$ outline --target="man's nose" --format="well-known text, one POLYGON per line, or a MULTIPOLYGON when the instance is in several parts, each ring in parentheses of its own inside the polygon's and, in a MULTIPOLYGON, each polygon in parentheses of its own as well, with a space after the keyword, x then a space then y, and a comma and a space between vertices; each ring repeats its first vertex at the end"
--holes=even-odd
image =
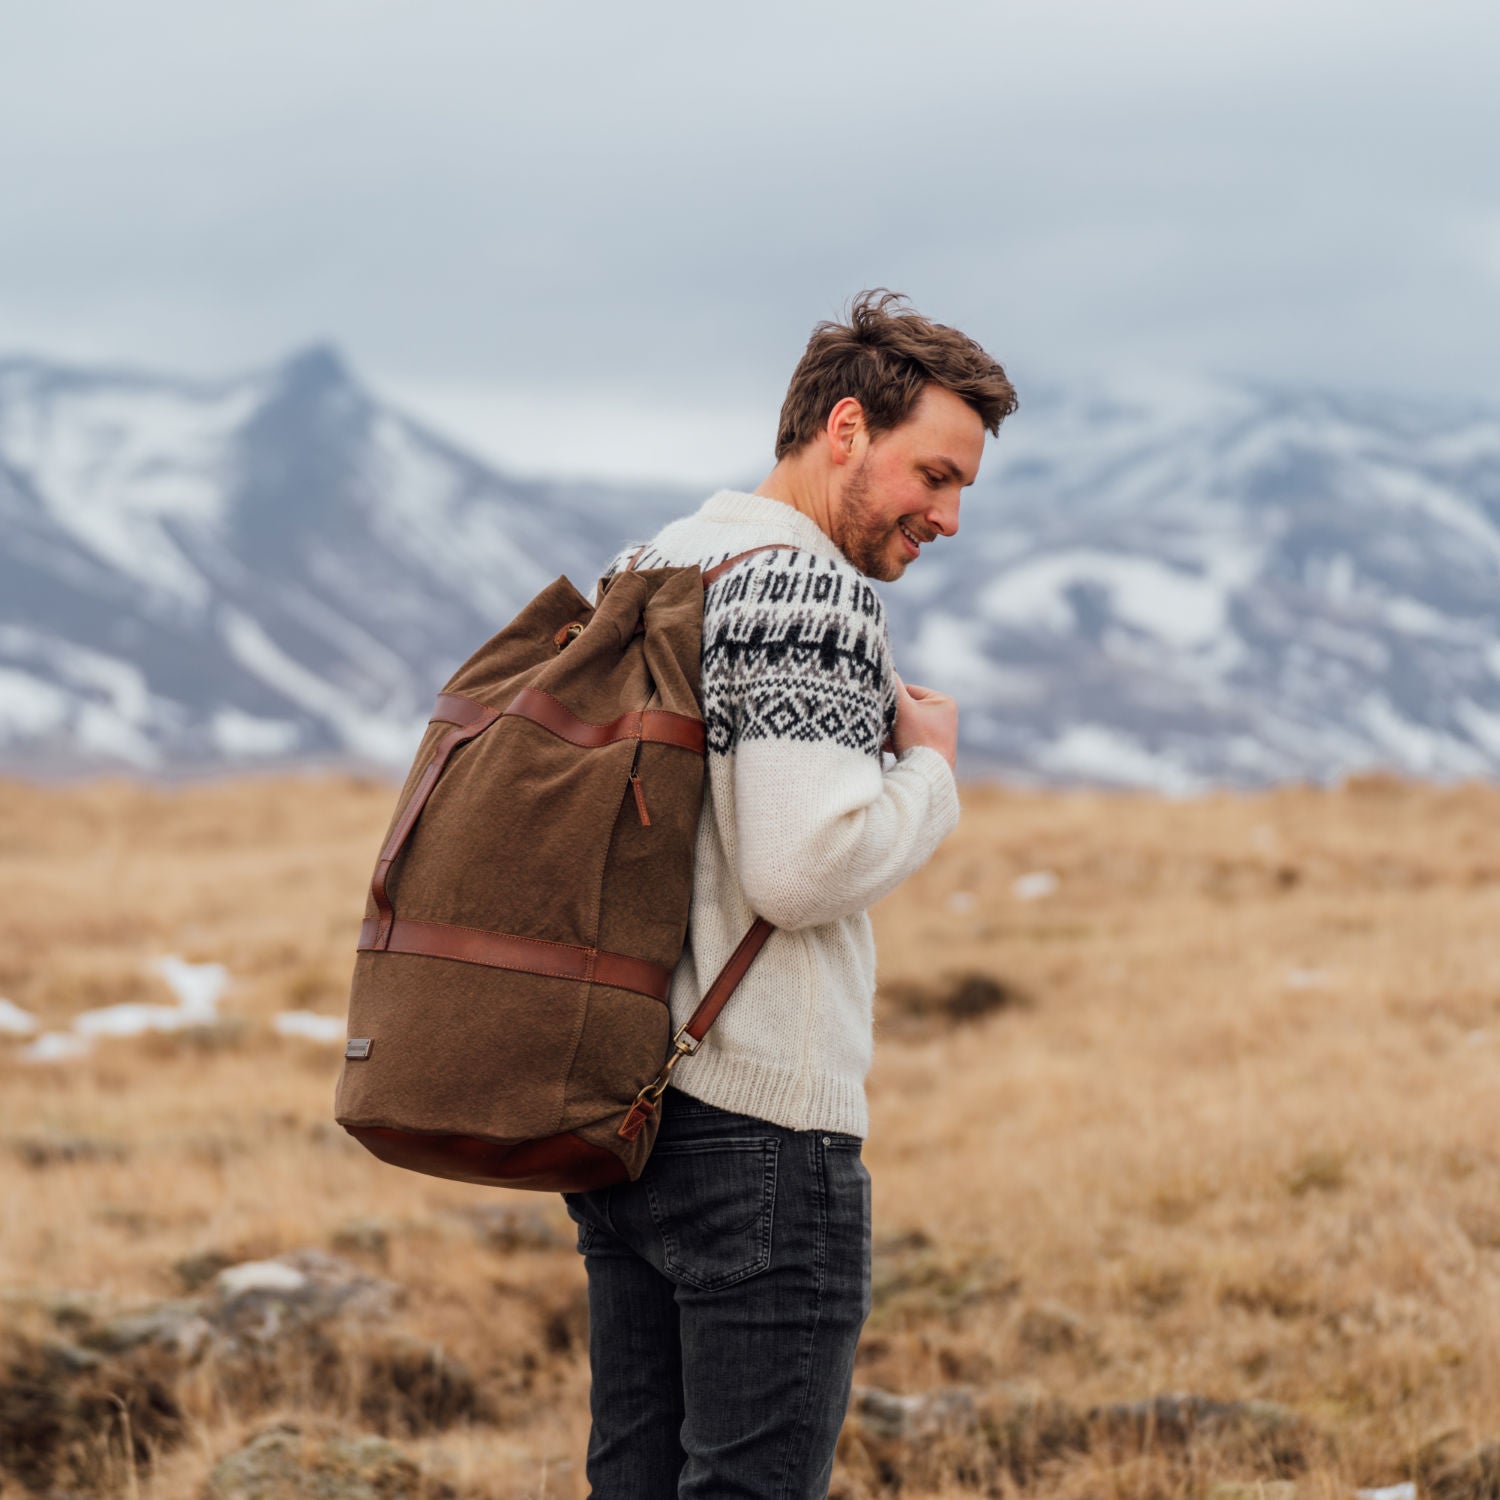
POLYGON ((955 496, 937 498, 927 511, 925 518, 936 531, 945 536, 952 536, 959 528, 959 497, 955 496))

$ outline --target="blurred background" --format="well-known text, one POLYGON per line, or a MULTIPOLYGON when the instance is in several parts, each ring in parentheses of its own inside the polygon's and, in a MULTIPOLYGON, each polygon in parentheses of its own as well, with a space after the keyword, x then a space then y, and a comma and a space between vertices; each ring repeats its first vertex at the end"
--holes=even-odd
POLYGON ((465 658, 561 572, 586 591, 613 554, 722 487, 752 488, 767 474, 784 387, 814 325, 877 285, 974 337, 1002 362, 1020 394, 946 538, 883 592, 900 673, 958 698, 963 821, 926 868, 874 910, 881 960, 866 1158, 875 1181, 875 1296, 831 1493, 839 1499, 1044 1494, 1051 1500, 1489 1499, 1500 1471, 1500 1114, 1492 1063, 1500 1029, 1500 449, 1500 16, 1473 0, 988 3, 594 4, 53 0, 0 18, 0 1494, 205 1500, 583 1497, 589 1383, 583 1268, 556 1195, 493 1192, 383 1167, 332 1121, 354 946, 374 858, 436 692, 465 658))
POLYGON ((104 766, 169 776, 228 766, 353 761, 404 769, 437 686, 538 587, 564 570, 586 589, 613 551, 724 485, 752 487, 766 474, 784 385, 812 327, 864 286, 891 286, 1001 359, 1021 396, 966 499, 961 530, 886 591, 902 673, 962 699, 964 772, 1171 790, 1331 777, 1376 764, 1436 778, 1490 774, 1500 762, 1500 353, 1500 214, 1491 159, 1500 113, 1491 70, 1500 24, 1479 4, 983 5, 762 5, 747 13, 660 2, 626 8, 315 3, 297 8, 152 2, 137 12, 63 2, 8 19, 0 74, 0 765, 48 776, 104 766))

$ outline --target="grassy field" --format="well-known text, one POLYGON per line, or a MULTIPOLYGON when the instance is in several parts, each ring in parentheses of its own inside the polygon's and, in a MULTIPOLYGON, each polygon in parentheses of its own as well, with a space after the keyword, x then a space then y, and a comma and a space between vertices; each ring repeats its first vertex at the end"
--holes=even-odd
MULTIPOLYGON (((1462 1460, 1500 1432, 1500 788, 1431 788, 1371 775, 1339 788, 1181 799, 964 787, 964 819, 928 867, 875 910, 882 973, 867 1159, 875 1185, 877 1295, 855 1381, 900 1394, 967 1389, 978 1419, 903 1445, 846 1425, 834 1495, 1192 1496, 1260 1480, 1328 1496, 1414 1478, 1444 1497, 1491 1493, 1462 1460), (1126 1440, 1075 1437, 1090 1410, 1173 1392, 1283 1407, 1287 1442, 1146 1431, 1126 1440)), ((42 1405, 73 1416, 71 1471, 103 1493, 186 1500, 221 1455, 280 1416, 386 1434, 420 1466, 431 1495, 582 1497, 588 1375, 583 1271, 559 1199, 445 1183, 384 1167, 348 1140, 330 1118, 339 1047, 275 1033, 270 1018, 291 1008, 342 1016, 364 891, 395 789, 374 780, 296 777, 154 789, 119 780, 62 789, 0 783, 0 994, 56 1030, 102 1004, 173 999, 151 963, 165 953, 228 967, 217 1024, 133 1038, 100 1038, 87 1055, 51 1064, 21 1060, 25 1038, 1 1038, 0 1431, 18 1443, 47 1343, 123 1310, 189 1294, 200 1268, 320 1246, 405 1289, 396 1322, 468 1373, 480 1416, 423 1423, 391 1418, 357 1335, 236 1387, 201 1364, 130 1368, 161 1386, 156 1426, 134 1416, 135 1466, 123 1461, 131 1401, 42 1405), (502 1201, 541 1215, 531 1236, 502 1234, 482 1214, 502 1201)))

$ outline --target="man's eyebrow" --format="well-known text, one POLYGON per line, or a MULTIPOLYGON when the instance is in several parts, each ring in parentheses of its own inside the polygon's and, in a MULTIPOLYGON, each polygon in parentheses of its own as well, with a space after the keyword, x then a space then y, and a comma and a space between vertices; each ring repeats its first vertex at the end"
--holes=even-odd
POLYGON ((963 481, 963 472, 955 461, 945 455, 928 461, 946 470, 950 477, 956 480, 963 481))

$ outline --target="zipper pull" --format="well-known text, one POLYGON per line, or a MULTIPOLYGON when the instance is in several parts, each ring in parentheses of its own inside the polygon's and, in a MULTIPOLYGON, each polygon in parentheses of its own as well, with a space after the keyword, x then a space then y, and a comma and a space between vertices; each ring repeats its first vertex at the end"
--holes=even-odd
POLYGON ((642 826, 650 826, 650 820, 647 810, 640 779, 638 772, 632 768, 630 779, 642 826))

